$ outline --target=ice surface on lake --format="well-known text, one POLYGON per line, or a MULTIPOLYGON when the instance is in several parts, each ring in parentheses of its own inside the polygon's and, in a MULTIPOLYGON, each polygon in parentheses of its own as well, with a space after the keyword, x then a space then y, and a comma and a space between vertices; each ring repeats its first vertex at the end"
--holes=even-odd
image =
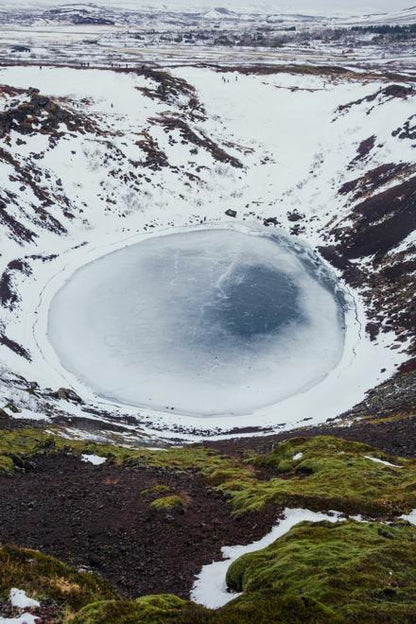
POLYGON ((328 282, 320 278, 318 268, 291 247, 286 239, 225 229, 212 229, 156 236, 107 255, 79 269, 57 293, 51 304, 48 322, 48 336, 64 367, 102 396, 120 402, 205 416, 220 414, 241 414, 276 402, 319 383, 341 358, 344 338, 342 309, 328 282))

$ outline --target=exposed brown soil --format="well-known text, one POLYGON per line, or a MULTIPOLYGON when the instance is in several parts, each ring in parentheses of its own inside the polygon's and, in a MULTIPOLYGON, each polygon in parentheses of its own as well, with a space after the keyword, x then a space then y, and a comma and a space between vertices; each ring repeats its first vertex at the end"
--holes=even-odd
POLYGON ((407 121, 401 126, 391 133, 393 136, 397 136, 399 139, 416 140, 416 114, 409 117, 407 121))
POLYGON ((172 472, 165 469, 130 467, 119 467, 112 465, 93 466, 72 455, 60 454, 40 457, 34 460, 35 466, 31 472, 10 477, 0 477, 0 541, 41 550, 75 566, 84 566, 100 574, 125 596, 134 597, 144 594, 170 592, 187 598, 195 576, 203 565, 221 557, 221 546, 239 543, 248 543, 263 536, 275 522, 280 512, 276 508, 238 518, 231 517, 231 508, 221 495, 209 488, 198 474, 191 472, 172 472), (156 485, 165 485, 188 501, 187 510, 157 511, 149 509, 149 503, 156 498, 167 494, 140 493, 156 485))
POLYGON ((114 71, 121 73, 132 73, 140 75, 154 82, 155 88, 147 87, 142 87, 137 89, 152 99, 164 102, 170 102, 175 100, 180 95, 188 97, 188 102, 184 103, 182 108, 185 115, 198 116, 203 119, 206 114, 203 104, 199 101, 195 87, 182 78, 173 75, 168 72, 161 69, 155 69, 144 65, 138 69, 128 69, 114 68, 114 71))
POLYGON ((367 199, 353 208, 351 212, 354 220, 354 227, 349 231, 343 231, 338 233, 341 242, 343 255, 349 259, 354 259, 369 256, 375 254, 377 258, 381 258, 385 253, 393 249, 407 237, 416 227, 416 178, 414 177, 400 185, 367 199))
POLYGON ((2 197, 0 194, 0 225, 4 226, 5 231, 7 231, 10 237, 20 244, 33 242, 37 235, 26 227, 19 221, 9 214, 8 210, 9 210, 10 199, 15 200, 16 197, 9 198, 5 192, 2 197))

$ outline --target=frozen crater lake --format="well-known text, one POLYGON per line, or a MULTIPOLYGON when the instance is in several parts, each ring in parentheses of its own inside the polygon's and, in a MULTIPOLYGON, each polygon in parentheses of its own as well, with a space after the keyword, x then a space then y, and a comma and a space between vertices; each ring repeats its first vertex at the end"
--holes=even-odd
POLYGON ((63 367, 98 395, 113 402, 200 416, 246 414, 306 390, 322 381, 341 359, 344 342, 344 310, 335 279, 311 253, 282 235, 229 229, 212 228, 155 236, 106 255, 78 269, 54 296, 49 309, 48 337, 63 367))

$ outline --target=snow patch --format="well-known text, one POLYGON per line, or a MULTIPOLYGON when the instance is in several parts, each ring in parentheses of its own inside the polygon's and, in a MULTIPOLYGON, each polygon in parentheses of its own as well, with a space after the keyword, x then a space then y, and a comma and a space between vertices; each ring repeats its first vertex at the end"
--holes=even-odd
POLYGON ((414 525, 416 525, 416 509, 415 509, 408 514, 404 514, 399 517, 404 520, 405 520, 414 525))
POLYGON ((10 601, 13 607, 25 609, 23 608, 40 607, 40 602, 31 598, 27 596, 25 591, 16 588, 12 588, 10 592, 10 601))
MULTIPOLYGON (((41 606, 39 602, 27 596, 26 592, 17 588, 12 588, 10 591, 10 601, 13 608, 23 609, 36 608, 41 606)), ((24 613, 13 618, 5 618, 0 616, 0 624, 35 624, 40 619, 30 613, 24 613)))
POLYGON ((222 548, 223 561, 218 561, 204 566, 195 581, 191 593, 191 599, 198 604, 213 609, 218 609, 241 594, 228 592, 226 584, 226 574, 229 567, 236 559, 245 554, 260 550, 268 546, 285 534, 293 527, 303 521, 314 522, 328 521, 333 523, 345 520, 336 511, 330 515, 303 509, 293 509, 285 508, 284 513, 284 519, 278 521, 277 525, 263 538, 251 544, 243 546, 239 545, 222 548))
POLYGON ((376 463, 377 463, 391 467, 399 468, 403 468, 404 467, 400 465, 396 465, 384 460, 381 460, 381 459, 369 456, 365 456, 365 458, 376 463))
POLYGON ((82 454, 81 457, 83 462, 87 462, 97 466, 104 464, 107 460, 107 458, 93 454, 82 454))
POLYGON ((23 613, 23 614, 15 618, 6 618, 0 617, 0 624, 35 624, 41 619, 29 613, 23 613))

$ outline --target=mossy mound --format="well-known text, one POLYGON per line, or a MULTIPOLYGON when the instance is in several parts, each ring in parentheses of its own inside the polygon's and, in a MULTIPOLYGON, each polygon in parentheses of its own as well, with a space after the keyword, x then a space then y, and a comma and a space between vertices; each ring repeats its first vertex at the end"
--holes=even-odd
POLYGON ((277 596, 294 595, 314 600, 330 609, 346 623, 384 624, 409 624, 416 621, 416 528, 405 523, 390 525, 374 523, 343 522, 334 524, 325 522, 315 524, 304 522, 294 528, 287 534, 263 550, 245 555, 235 561, 230 567, 227 574, 227 584, 232 590, 245 592, 240 601, 260 599, 263 592, 277 596))
POLYGON ((197 624, 199 613, 203 616, 207 610, 170 594, 145 596, 133 601, 114 600, 94 603, 89 605, 78 612, 73 620, 71 619, 72 624, 177 624, 188 621, 197 624))
MULTIPOLYGON (((214 619, 207 620, 207 624, 343 624, 344 620, 331 609, 309 597, 289 595, 278 596, 273 592, 264 591, 247 594, 233 601, 215 613, 214 619)), ((190 620, 187 624, 193 624, 190 620)))
POLYGON ((144 489, 140 491, 140 495, 144 496, 151 495, 158 495, 164 493, 168 494, 167 493, 171 492, 171 488, 169 486, 162 484, 157 484, 157 485, 144 489))
POLYGON ((14 430, 0 430, 0 474, 10 474, 17 470, 24 470, 28 465, 30 458, 39 454, 53 452, 65 446, 65 441, 61 438, 55 438, 38 429, 18 429, 14 430))
POLYGON ((69 620, 73 624, 131 624, 316 624, 342 624, 343 620, 331 610, 311 599, 293 596, 278 597, 273 594, 262 593, 250 595, 247 599, 234 601, 220 610, 212 611, 170 595, 162 595, 146 596, 134 601, 113 601, 99 602, 85 607, 69 620))
POLYGON ((46 555, 38 551, 3 545, 0 549, 0 600, 7 600, 12 586, 24 590, 32 597, 40 601, 54 601, 72 610, 77 610, 92 601, 108 599, 116 596, 115 592, 101 579, 95 575, 78 571, 55 558, 46 555))
POLYGON ((235 509, 244 512, 248 510, 257 510, 271 503, 292 507, 305 507, 320 511, 335 509, 350 514, 362 513, 371 516, 391 517, 406 513, 416 507, 416 460, 391 457, 369 446, 328 436, 318 436, 309 438, 294 438, 278 444, 272 453, 261 456, 253 456, 250 461, 253 466, 266 467, 276 474, 267 480, 247 480, 225 481, 218 487, 231 496, 232 503, 235 509), (389 462, 392 466, 372 461, 369 457, 389 462))
POLYGON ((177 495, 171 495, 155 499, 155 500, 150 503, 149 508, 156 511, 171 511, 178 510, 185 511, 187 504, 181 496, 177 495))

